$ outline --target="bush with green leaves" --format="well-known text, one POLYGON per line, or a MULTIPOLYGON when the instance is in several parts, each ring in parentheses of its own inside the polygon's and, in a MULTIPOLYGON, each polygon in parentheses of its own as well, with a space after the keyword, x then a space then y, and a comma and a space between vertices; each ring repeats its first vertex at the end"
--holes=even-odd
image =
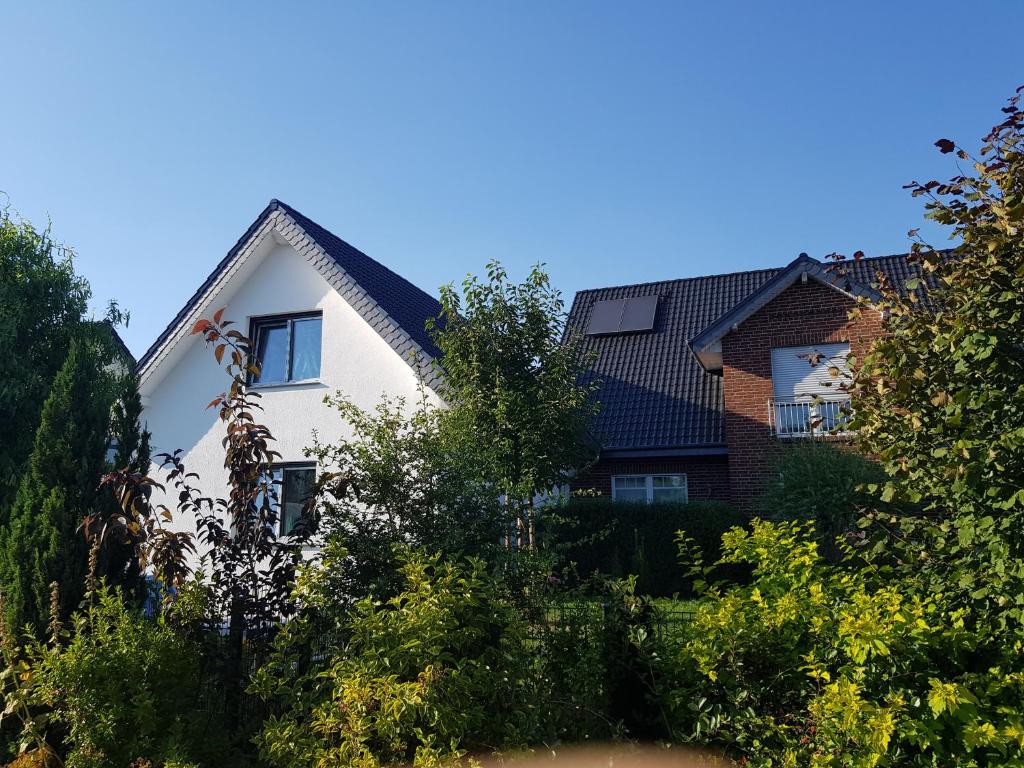
MULTIPOLYGON (((692 582, 678 566, 678 552, 675 542, 676 531, 683 530, 702 548, 706 562, 717 560, 722 534, 747 518, 744 514, 721 502, 661 503, 648 504, 611 501, 605 497, 573 497, 563 505, 547 508, 541 520, 542 539, 552 548, 575 575, 585 580, 594 574, 619 579, 635 574, 637 593, 657 597, 692 596, 692 582)), ((734 578, 743 578, 742 569, 725 569, 720 576, 734 578)))
POLYGON ((1016 643, 1005 644, 980 603, 972 604, 901 576, 885 564, 891 552, 853 554, 839 567, 821 557, 811 523, 773 523, 757 520, 747 529, 736 528, 724 537, 724 560, 754 566, 751 585, 711 590, 681 642, 646 642, 645 648, 656 669, 657 689, 675 740, 717 745, 758 765, 827 766, 924 765, 1009 765, 1024 760, 1024 672, 1020 660, 1020 629, 1016 643))
POLYGON ((914 194, 928 197, 928 216, 950 226, 961 245, 944 254, 917 241, 910 259, 923 270, 904 289, 881 285, 887 334, 854 366, 853 393, 858 447, 879 460, 886 477, 867 487, 878 498, 859 523, 863 532, 845 540, 843 562, 834 566, 823 561, 811 523, 755 521, 749 530, 734 529, 724 539, 725 560, 754 566, 751 585, 710 589, 689 632, 679 642, 645 644, 675 739, 717 744, 734 755, 760 765, 827 766, 996 766, 1024 764, 1024 391, 1024 238, 1024 114, 1019 103, 1020 88, 976 159, 947 139, 936 142, 941 151, 973 163, 974 177, 963 172, 949 182, 911 183, 914 194))
POLYGON ((493 559, 510 524, 509 515, 493 490, 479 480, 470 450, 458 434, 453 434, 448 411, 432 405, 421 387, 419 402, 410 403, 404 398, 383 397, 371 412, 359 408, 340 392, 324 398, 352 432, 328 445, 317 440, 308 453, 322 466, 332 469, 319 475, 319 531, 324 538, 342 541, 349 555, 340 563, 335 586, 354 599, 373 593, 379 597, 392 595, 402 584, 394 554, 397 547, 414 547, 451 556, 472 555, 493 559), (335 493, 339 480, 344 487, 335 493))
MULTIPOLYGON (((314 663, 306 674, 296 675, 295 644, 287 629, 280 639, 277 654, 259 674, 253 688, 263 696, 283 699, 284 712, 267 720, 258 740, 262 756, 270 765, 285 767, 332 765, 374 766, 407 764, 424 765, 459 757, 467 752, 503 750, 531 744, 546 715, 530 673, 530 660, 526 650, 527 624, 481 561, 445 562, 436 557, 410 557, 402 567, 405 590, 384 604, 366 598, 358 603, 341 628, 342 636, 321 663, 314 663)), ((319 577, 331 567, 329 563, 307 578, 300 599, 324 602, 319 577)))
POLYGON ((834 555, 833 540, 839 535, 853 530, 865 507, 877 504, 877 497, 867 492, 867 485, 884 482, 885 474, 881 467, 848 446, 826 441, 808 441, 782 447, 767 474, 764 491, 754 504, 757 514, 768 519, 814 521, 825 552, 834 555))
POLYGON ((201 724, 194 716, 199 686, 199 648, 183 638, 163 620, 150 619, 125 604, 116 590, 101 589, 93 602, 76 614, 68 628, 61 631, 48 643, 31 646, 26 653, 33 682, 32 699, 49 712, 49 733, 63 741, 67 768, 122 768, 142 759, 156 766, 188 760, 202 733, 201 724))
POLYGON ((404 590, 386 602, 363 599, 350 608, 333 586, 334 562, 346 556, 344 550, 331 547, 321 564, 304 568, 295 595, 303 607, 300 617, 283 627, 270 662, 257 674, 252 690, 276 706, 281 714, 268 718, 258 739, 262 758, 271 766, 294 768, 325 765, 426 765, 537 745, 608 738, 620 730, 607 713, 608 699, 600 604, 573 601, 551 612, 546 597, 526 608, 484 562, 476 559, 449 560, 406 552, 401 556, 404 590))

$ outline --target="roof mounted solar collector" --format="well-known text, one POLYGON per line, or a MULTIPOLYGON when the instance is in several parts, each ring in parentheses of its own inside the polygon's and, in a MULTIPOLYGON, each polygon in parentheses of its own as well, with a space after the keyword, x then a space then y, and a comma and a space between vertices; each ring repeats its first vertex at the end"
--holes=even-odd
POLYGON ((599 335, 647 331, 652 330, 659 296, 655 295, 622 299, 604 300, 595 302, 587 329, 587 335, 599 335))

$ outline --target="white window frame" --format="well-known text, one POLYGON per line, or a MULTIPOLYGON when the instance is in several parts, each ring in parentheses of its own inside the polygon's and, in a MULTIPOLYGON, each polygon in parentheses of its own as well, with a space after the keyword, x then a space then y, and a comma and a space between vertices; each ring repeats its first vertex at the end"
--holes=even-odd
MULTIPOLYGON (((819 436, 850 434, 841 426, 848 420, 851 403, 850 393, 843 386, 851 379, 847 361, 851 353, 850 341, 842 341, 787 347, 772 347, 771 352, 772 376, 772 396, 768 404, 769 427, 773 435, 781 439, 803 439, 819 436), (780 375, 778 359, 784 355, 796 360, 815 353, 823 355, 824 360, 817 365, 839 368, 839 377, 819 375, 820 382, 798 378, 790 387, 789 362, 782 369, 788 375, 780 375), (779 387, 782 382, 786 383, 786 387, 779 387)), ((793 364, 809 372, 816 367, 802 361, 793 364)))
POLYGON ((682 479, 683 498, 681 503, 688 503, 689 499, 688 494, 688 477, 686 473, 658 473, 650 475, 634 474, 623 474, 613 475, 611 479, 612 500, 617 501, 616 481, 620 479, 629 478, 641 478, 645 480, 645 485, 646 497, 643 503, 649 504, 654 502, 654 478, 661 477, 678 477, 682 479))

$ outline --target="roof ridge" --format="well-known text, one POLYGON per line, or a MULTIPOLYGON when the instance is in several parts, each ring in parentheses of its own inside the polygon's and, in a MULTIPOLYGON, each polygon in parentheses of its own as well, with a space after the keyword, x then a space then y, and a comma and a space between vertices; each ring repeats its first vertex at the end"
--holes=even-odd
POLYGON ((577 290, 576 295, 623 288, 637 288, 654 285, 667 284, 675 284, 708 279, 777 271, 785 268, 785 266, 750 270, 740 270, 734 272, 666 279, 624 284, 595 287, 577 290))
POLYGON ((370 256, 366 252, 354 245, 284 201, 275 198, 270 201, 270 205, 274 205, 290 215, 296 216, 323 231, 363 257, 373 262, 392 276, 420 292, 426 297, 436 302, 437 298, 402 275, 396 272, 382 262, 370 256))
MULTIPOLYGON (((666 284, 675 284, 705 279, 733 277, 740 275, 753 275, 784 270, 794 262, 779 266, 737 271, 649 281, 587 288, 576 291, 576 295, 625 288, 639 288, 653 285, 666 284)), ((839 260, 822 260, 808 257, 827 268, 840 264, 850 264, 909 256, 909 252, 873 256, 865 256, 859 259, 850 257, 839 260)))
MULTIPOLYGON (((358 293, 362 301, 354 307, 403 358, 407 357, 404 347, 411 343, 430 358, 438 356, 438 351, 426 327, 428 318, 441 314, 441 306, 437 299, 405 278, 281 200, 273 198, 237 241, 139 360, 135 369, 140 372, 147 367, 201 299, 211 289, 236 257, 252 240, 272 215, 277 214, 281 220, 291 222, 297 234, 321 250, 341 276, 346 274, 348 281, 344 284, 358 293), (369 319, 363 312, 371 305, 377 308, 369 319), (394 329, 401 335, 395 336, 394 329)), ((329 267, 317 266, 328 281, 345 299, 350 299, 340 284, 332 281, 332 277, 322 272, 329 267)))

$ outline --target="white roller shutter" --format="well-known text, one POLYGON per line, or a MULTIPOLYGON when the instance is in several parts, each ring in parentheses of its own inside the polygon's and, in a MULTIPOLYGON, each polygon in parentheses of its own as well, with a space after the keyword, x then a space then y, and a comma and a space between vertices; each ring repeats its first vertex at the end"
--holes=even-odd
POLYGON ((816 396, 828 399, 840 399, 844 397, 843 387, 849 380, 848 356, 850 352, 849 344, 824 344, 815 346, 776 348, 772 350, 773 395, 776 401, 809 400, 816 396))

